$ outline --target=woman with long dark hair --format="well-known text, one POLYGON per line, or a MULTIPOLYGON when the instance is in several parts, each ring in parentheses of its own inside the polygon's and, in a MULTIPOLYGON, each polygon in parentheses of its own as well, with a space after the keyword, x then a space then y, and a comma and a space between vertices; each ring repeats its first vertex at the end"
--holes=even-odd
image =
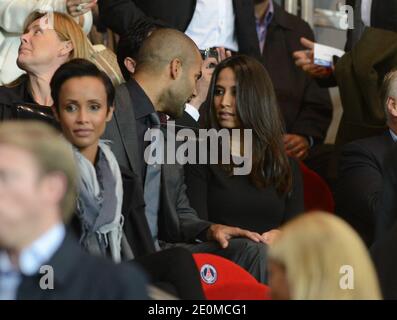
POLYGON ((220 63, 214 72, 207 100, 208 106, 205 120, 207 129, 250 130, 252 137, 252 146, 246 146, 249 142, 241 139, 245 134, 230 135, 230 157, 236 164, 246 157, 242 150, 251 150, 252 169, 248 175, 234 175, 237 165, 224 163, 186 166, 186 178, 188 189, 188 194, 192 207, 196 209, 200 216, 216 223, 232 225, 262 233, 271 242, 277 233, 278 226, 303 211, 303 186, 298 164, 287 157, 283 142, 284 127, 271 81, 264 67, 254 59, 246 56, 234 56, 220 63))

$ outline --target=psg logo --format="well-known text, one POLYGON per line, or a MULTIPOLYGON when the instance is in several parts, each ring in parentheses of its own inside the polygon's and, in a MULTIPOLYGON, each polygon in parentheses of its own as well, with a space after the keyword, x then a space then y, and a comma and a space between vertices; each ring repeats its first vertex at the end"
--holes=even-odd
POLYGON ((214 284, 217 280, 217 272, 215 268, 212 265, 206 264, 202 266, 200 273, 202 280, 207 284, 214 284))

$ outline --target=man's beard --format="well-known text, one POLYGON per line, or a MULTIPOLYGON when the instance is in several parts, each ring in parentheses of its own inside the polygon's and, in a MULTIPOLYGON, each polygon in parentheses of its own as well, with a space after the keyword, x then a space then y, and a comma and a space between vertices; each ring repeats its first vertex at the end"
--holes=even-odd
POLYGON ((164 106, 164 113, 165 113, 173 119, 177 119, 182 117, 185 107, 185 105, 188 99, 184 93, 180 92, 173 92, 171 88, 163 95, 163 96, 160 100, 162 105, 164 106))

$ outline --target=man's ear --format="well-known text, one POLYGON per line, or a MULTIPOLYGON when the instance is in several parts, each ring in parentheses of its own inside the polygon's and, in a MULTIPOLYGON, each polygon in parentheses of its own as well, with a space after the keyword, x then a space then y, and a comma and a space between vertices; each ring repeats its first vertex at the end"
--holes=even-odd
POLYGON ((395 98, 393 97, 389 97, 387 100, 387 110, 390 115, 396 118, 397 118, 397 103, 395 98))
POLYGON ((177 79, 181 75, 182 71, 182 63, 180 59, 176 58, 172 60, 170 64, 170 75, 173 80, 177 79))
POLYGON ((107 112, 106 122, 110 122, 113 116, 114 110, 114 106, 113 106, 109 107, 109 108, 107 112))
POLYGON ((136 61, 130 57, 128 57, 124 59, 124 64, 127 69, 129 72, 131 76, 135 73, 136 65, 136 61))
POLYGON ((60 51, 60 56, 69 56, 71 52, 72 52, 74 48, 72 42, 70 41, 65 41, 63 42, 62 43, 62 47, 60 51))

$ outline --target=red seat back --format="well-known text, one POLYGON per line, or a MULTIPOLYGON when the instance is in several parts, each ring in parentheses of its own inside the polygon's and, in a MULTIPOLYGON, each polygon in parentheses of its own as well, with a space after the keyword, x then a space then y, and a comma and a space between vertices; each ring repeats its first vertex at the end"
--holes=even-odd
POLYGON ((326 182, 315 172, 310 169, 301 162, 300 167, 302 173, 304 186, 304 199, 305 211, 310 211, 319 210, 334 213, 335 205, 332 193, 326 182))

